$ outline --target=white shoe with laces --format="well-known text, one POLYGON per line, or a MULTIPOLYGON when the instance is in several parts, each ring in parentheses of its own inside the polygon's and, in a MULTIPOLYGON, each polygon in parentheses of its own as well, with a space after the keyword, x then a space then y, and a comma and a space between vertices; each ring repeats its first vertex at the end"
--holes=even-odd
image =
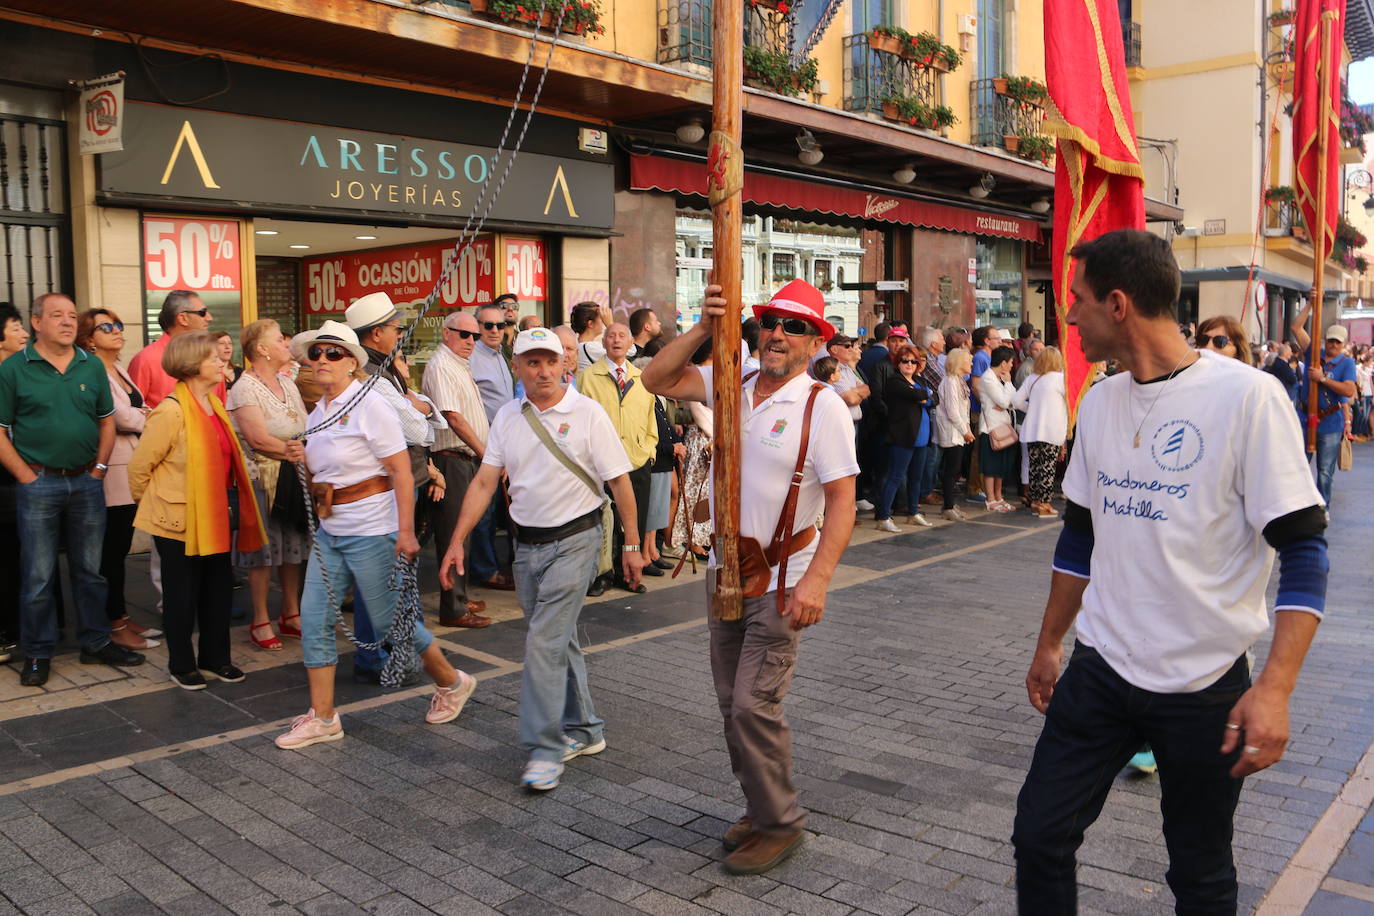
POLYGON ((856 511, 863 512, 872 511, 876 508, 875 505, 866 499, 860 499, 856 501, 856 511))
POLYGON ((891 533, 900 533, 902 529, 890 518, 876 521, 875 529, 891 533))
POLYGON ((442 724, 456 719, 461 712, 465 704, 475 690, 476 679, 464 672, 458 670, 458 681, 450 688, 437 687, 432 697, 430 707, 425 717, 427 724, 442 724))
POLYGON ((533 791, 548 791, 557 787, 564 768, 561 763, 546 761, 531 761, 524 770, 521 780, 522 785, 533 791))
POLYGON ((592 743, 582 742, 564 734, 563 739, 565 747, 562 759, 564 763, 580 756, 591 756, 599 754, 608 747, 604 738, 592 743))
POLYGON ((317 743, 337 741, 344 737, 344 733, 338 712, 329 720, 317 718, 313 707, 306 714, 293 719, 291 730, 275 738, 275 744, 281 749, 301 749, 317 743))
POLYGON ((912 514, 906 522, 910 525, 929 528, 933 527, 933 523, 926 519, 922 513, 912 514))

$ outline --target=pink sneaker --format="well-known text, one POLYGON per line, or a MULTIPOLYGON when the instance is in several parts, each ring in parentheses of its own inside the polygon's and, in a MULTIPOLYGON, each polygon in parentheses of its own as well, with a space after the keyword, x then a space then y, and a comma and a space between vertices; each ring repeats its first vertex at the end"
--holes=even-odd
POLYGON ((476 679, 464 672, 458 671, 459 680, 452 688, 436 687, 429 710, 425 717, 427 724, 441 724, 449 722, 457 718, 476 687, 476 679))
POLYGON ((317 718, 313 708, 305 714, 294 719, 290 730, 275 739, 276 746, 285 749, 300 749, 319 743, 336 741, 345 736, 338 712, 329 720, 317 718))

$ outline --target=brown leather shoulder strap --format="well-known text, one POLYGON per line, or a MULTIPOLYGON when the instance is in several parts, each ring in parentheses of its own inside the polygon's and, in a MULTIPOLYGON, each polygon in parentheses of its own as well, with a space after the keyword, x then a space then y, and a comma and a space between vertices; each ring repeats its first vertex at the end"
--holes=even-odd
POLYGON ((804 412, 798 454, 794 470, 778 523, 769 545, 770 552, 779 550, 780 559, 778 576, 777 603, 779 614, 785 609, 786 580, 789 550, 796 507, 808 452, 813 410, 816 398, 826 386, 816 383, 811 386, 804 412))

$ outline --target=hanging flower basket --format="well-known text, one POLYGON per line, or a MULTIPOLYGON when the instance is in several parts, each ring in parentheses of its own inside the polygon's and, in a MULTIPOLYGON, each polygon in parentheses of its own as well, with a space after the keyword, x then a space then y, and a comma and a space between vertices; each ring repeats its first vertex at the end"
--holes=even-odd
POLYGON ((1018 135, 1012 134, 1003 135, 1004 148, 1009 152, 1014 153, 1019 149, 1021 139, 1018 135))

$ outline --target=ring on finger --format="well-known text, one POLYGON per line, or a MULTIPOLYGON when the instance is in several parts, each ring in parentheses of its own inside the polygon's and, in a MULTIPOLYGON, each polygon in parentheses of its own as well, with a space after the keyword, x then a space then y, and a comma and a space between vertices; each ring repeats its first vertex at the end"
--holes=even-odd
POLYGON ((1225 729, 1239 731, 1241 727, 1239 724, 1228 723, 1225 725, 1225 729))
POLYGON ((1252 756, 1259 754, 1261 750, 1258 746, 1246 745, 1243 749, 1245 754, 1252 756))

